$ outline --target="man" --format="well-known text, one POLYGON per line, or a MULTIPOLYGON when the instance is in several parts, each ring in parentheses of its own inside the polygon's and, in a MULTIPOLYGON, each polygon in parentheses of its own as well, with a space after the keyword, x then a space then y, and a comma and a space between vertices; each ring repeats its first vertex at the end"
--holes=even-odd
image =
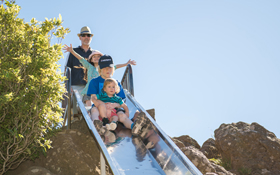
MULTIPOLYGON (((67 63, 67 67, 70 67, 71 69, 71 85, 73 90, 77 90, 81 95, 81 92, 84 88, 86 84, 86 82, 84 79, 84 72, 82 68, 78 68, 78 67, 82 67, 82 65, 76 57, 70 53, 68 59, 67 63)), ((79 38, 81 41, 81 46, 74 48, 74 51, 80 55, 85 58, 88 58, 91 53, 92 53, 93 49, 91 49, 89 45, 90 45, 92 38, 93 34, 91 34, 90 28, 86 26, 84 27, 82 27, 80 32, 81 33, 77 34, 79 38)))
MULTIPOLYGON (((70 52, 67 63, 67 67, 71 68, 71 84, 72 90, 77 90, 81 96, 81 93, 84 88, 85 88, 86 82, 84 79, 84 69, 77 67, 82 67, 82 65, 78 59, 73 55, 70 52)), ((82 27, 80 33, 77 34, 79 38, 81 41, 81 46, 78 47, 73 49, 74 51, 80 55, 85 58, 88 58, 91 53, 92 53, 93 49, 91 49, 89 45, 90 45, 92 38, 93 35, 89 27, 85 26, 86 27, 82 27)), ((76 114, 79 112, 74 107, 73 113, 76 114)), ((63 107, 66 107, 66 105, 64 102, 65 106, 63 107)), ((65 71, 66 73, 66 69, 65 67, 65 71)), ((76 103, 75 101, 74 105, 76 103)))

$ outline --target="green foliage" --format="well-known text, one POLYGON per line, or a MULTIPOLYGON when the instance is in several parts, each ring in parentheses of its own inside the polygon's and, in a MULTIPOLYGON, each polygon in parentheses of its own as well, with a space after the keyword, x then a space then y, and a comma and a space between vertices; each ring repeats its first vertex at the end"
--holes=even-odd
POLYGON ((222 162, 221 159, 218 159, 212 158, 208 160, 218 165, 221 165, 222 162))
POLYGON ((231 170, 232 168, 230 159, 226 159, 224 157, 221 161, 221 164, 219 164, 227 170, 231 170))
POLYGON ((232 169, 231 165, 231 161, 228 159, 224 159, 226 158, 220 159, 219 158, 217 159, 213 158, 208 160, 210 161, 225 168, 227 170, 231 170, 232 169))
POLYGON ((63 56, 61 44, 50 44, 53 37, 61 40, 70 30, 62 28, 62 20, 60 14, 58 19, 47 19, 41 23, 33 18, 28 24, 18 17, 20 7, 13 2, 6 0, 4 5, 0 5, 0 95, 0 175, 10 169, 16 167, 24 160, 28 158, 33 158, 37 150, 43 148, 44 151, 52 146, 48 135, 55 133, 54 129, 59 125, 61 121, 62 110, 57 103, 62 99, 62 95, 65 91, 64 86, 60 83, 65 79, 59 69, 58 60, 63 56))
POLYGON ((251 175, 251 169, 243 167, 241 168, 239 168, 238 171, 240 174, 241 175, 251 175))

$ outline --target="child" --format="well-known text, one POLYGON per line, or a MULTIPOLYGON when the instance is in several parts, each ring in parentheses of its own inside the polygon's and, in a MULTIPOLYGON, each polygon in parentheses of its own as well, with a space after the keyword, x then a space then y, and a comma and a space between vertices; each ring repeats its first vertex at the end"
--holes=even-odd
MULTIPOLYGON (((88 90, 89 82, 94 78, 98 77, 99 75, 99 73, 97 69, 98 65, 98 62, 101 56, 103 56, 103 55, 100 51, 96 50, 94 50, 87 60, 74 51, 72 47, 72 45, 71 43, 69 48, 65 43, 63 50, 65 50, 65 52, 70 52, 81 62, 84 67, 80 67, 83 68, 85 68, 85 75, 84 80, 88 81, 85 87, 82 91, 81 94, 83 97, 83 102, 87 103, 86 104, 86 106, 91 106, 90 97, 86 95, 88 90)), ((123 64, 119 64, 114 67, 116 69, 127 66, 128 64, 135 65, 136 65, 136 62, 133 60, 129 60, 127 63, 123 64)))
POLYGON ((129 116, 129 111, 127 105, 123 102, 122 98, 116 95, 116 93, 119 93, 120 89, 116 80, 112 78, 108 78, 106 79, 105 79, 101 93, 97 94, 98 95, 93 94, 92 96, 92 100, 95 105, 99 110, 99 111, 103 110, 102 114, 103 113, 105 113, 107 114, 105 118, 101 118, 99 115, 99 118, 102 122, 103 120, 103 125, 105 124, 107 129, 110 130, 115 130, 117 126, 118 117, 116 113, 116 109, 110 110, 106 110, 106 108, 105 103, 109 103, 107 102, 114 103, 118 103, 125 111, 125 115, 128 116, 129 116))
MULTIPOLYGON (((87 94, 88 95, 92 97, 93 104, 96 100, 97 94, 100 94, 104 84, 105 79, 110 78, 113 74, 113 69, 114 65, 111 56, 107 55, 103 55, 99 60, 98 64, 100 69, 99 68, 99 72, 100 76, 91 80, 89 84, 89 88, 87 94)), ((129 111, 127 110, 123 110, 118 103, 112 103, 116 105, 115 106, 114 108, 119 108, 115 111, 118 117, 118 121, 122 122, 126 128, 132 129, 132 134, 134 135, 138 135, 143 126, 146 124, 146 117, 143 115, 138 115, 134 123, 128 118, 129 116, 129 111)), ((102 105, 101 108, 97 102, 97 104, 99 108, 95 106, 95 103, 93 106, 91 110, 91 117, 94 122, 95 127, 96 127, 100 134, 106 133, 105 132, 105 131, 102 127, 102 122, 98 119, 100 115, 102 119, 107 117, 106 110, 102 109, 102 105), (101 132, 99 131, 104 130, 101 132)), ((120 83, 118 82, 117 81, 118 87, 119 85, 120 90, 116 95, 122 98, 123 99, 125 99, 125 95, 122 87, 120 83)))

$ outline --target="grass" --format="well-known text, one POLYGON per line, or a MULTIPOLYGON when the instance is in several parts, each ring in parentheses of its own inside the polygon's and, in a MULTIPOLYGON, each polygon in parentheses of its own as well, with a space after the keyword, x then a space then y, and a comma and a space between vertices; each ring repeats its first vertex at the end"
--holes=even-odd
POLYGON ((209 159, 210 161, 225 168, 227 170, 228 170, 232 169, 231 164, 231 163, 230 159, 227 159, 223 158, 225 159, 221 159, 217 158, 219 159, 211 158, 213 159, 209 159))
POLYGON ((243 168, 239 168, 238 171, 240 174, 241 175, 251 175, 251 169, 249 168, 241 167, 243 168))

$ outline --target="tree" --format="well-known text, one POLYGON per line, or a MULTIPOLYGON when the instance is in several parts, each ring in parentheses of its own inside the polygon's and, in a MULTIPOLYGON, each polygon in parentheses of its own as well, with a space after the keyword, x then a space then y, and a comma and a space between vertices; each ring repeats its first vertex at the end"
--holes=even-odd
POLYGON ((52 38, 58 38, 60 42, 69 31, 62 26, 62 20, 60 14, 58 19, 46 19, 42 22, 33 19, 28 23, 18 17, 20 7, 13 2, 5 0, 5 4, 0 5, 0 64, 0 165, 0 174, 4 173, 8 170, 17 167, 24 159, 33 158, 38 148, 42 148, 44 152, 51 147, 51 142, 48 138, 48 134, 60 124, 62 111, 58 104, 61 99, 65 89, 62 83, 65 79, 60 71, 57 62, 63 56, 61 43, 51 44, 52 38))

